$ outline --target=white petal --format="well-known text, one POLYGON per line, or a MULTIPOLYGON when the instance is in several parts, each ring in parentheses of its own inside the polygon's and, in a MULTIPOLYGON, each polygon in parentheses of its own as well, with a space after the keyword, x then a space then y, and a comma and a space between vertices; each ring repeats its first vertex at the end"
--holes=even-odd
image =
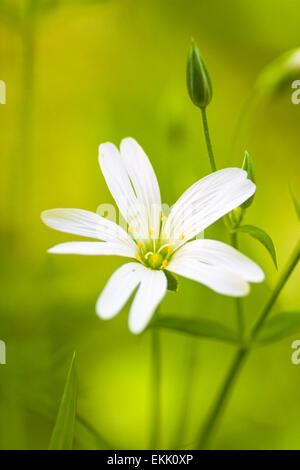
POLYGON ((88 255, 109 255, 130 257, 134 258, 137 248, 131 247, 126 243, 116 240, 118 241, 104 242, 95 242, 77 241, 62 243, 57 245, 53 247, 48 250, 49 253, 58 254, 65 254, 88 255))
POLYGON ((79 209, 51 209, 43 212, 41 216, 44 223, 48 226, 59 231, 106 241, 118 240, 122 240, 130 246, 134 246, 134 243, 127 233, 120 227, 116 224, 92 212, 79 209))
POLYGON ((133 333, 137 334, 143 331, 149 322, 157 307, 167 292, 167 279, 164 273, 161 271, 144 268, 142 275, 141 283, 130 308, 129 319, 129 328, 133 333))
POLYGON ((265 276, 263 270, 256 263, 234 248, 226 244, 219 241, 207 239, 201 239, 189 242, 179 249, 175 254, 169 265, 169 268, 172 264, 173 260, 187 259, 191 260, 195 259, 199 262, 211 265, 222 270, 225 269, 236 274, 246 281, 253 282, 262 282, 265 276))
POLYGON ((124 162, 118 149, 112 143, 105 143, 100 145, 99 150, 99 163, 108 187, 121 213, 127 222, 131 225, 133 225, 133 221, 139 214, 138 202, 124 164, 124 162))
POLYGON ((110 319, 119 313, 129 299, 135 289, 141 281, 143 273, 146 268, 142 265, 138 263, 127 263, 116 270, 111 276, 99 297, 96 304, 96 313, 103 319, 110 319))
POLYGON ((147 210, 149 221, 149 227, 158 235, 160 225, 161 203, 160 190, 155 173, 147 156, 138 143, 133 138, 126 138, 121 143, 120 149, 122 158, 124 162, 127 172, 132 183, 139 202, 148 209, 147 210))
POLYGON ((222 268, 200 262, 196 259, 185 257, 183 256, 176 259, 174 255, 168 267, 170 271, 187 278, 201 283, 216 292, 224 295, 235 296, 243 296, 249 293, 249 286, 247 282, 235 273, 222 268))
POLYGON ((184 235, 184 240, 186 241, 194 237, 217 220, 241 204, 254 194, 256 187, 247 177, 247 173, 243 170, 236 168, 229 168, 217 171, 209 175, 192 185, 179 199, 172 208, 171 212, 164 228, 169 238, 173 240, 178 240, 179 236, 184 235))

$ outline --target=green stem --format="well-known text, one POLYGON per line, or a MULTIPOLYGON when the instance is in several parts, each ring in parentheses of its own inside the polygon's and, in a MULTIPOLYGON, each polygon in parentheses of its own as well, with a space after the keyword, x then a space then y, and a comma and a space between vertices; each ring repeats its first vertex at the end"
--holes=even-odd
POLYGON ((300 256, 300 238, 294 250, 291 255, 289 260, 282 273, 275 287, 259 318, 254 326, 252 330, 251 337, 252 339, 255 338, 259 331, 263 325, 267 317, 278 297, 282 289, 289 278, 292 272, 296 266, 299 260, 300 256))
POLYGON ((243 302, 241 298, 236 298, 235 300, 236 306, 237 320, 239 335, 241 343, 243 342, 244 336, 245 327, 244 314, 243 302))
MULTIPOLYGON (((35 62, 36 40, 36 23, 35 0, 28 0, 26 6, 22 20, 21 28, 22 48, 21 78, 20 87, 20 101, 17 146, 16 152, 18 159, 18 165, 13 167, 14 180, 16 181, 15 188, 15 198, 11 202, 14 206, 13 213, 15 213, 17 228, 23 227, 27 227, 30 222, 30 201, 32 190, 33 161, 34 161, 32 144, 33 140, 33 131, 34 119, 33 115, 34 103, 34 81, 35 75, 34 70, 35 62)), ((22 231, 22 246, 17 245, 17 256, 20 256, 19 252, 21 249, 24 254, 24 247, 28 242, 26 231, 22 231)))
POLYGON ((151 388, 153 392, 152 397, 152 418, 150 438, 150 449, 154 450, 158 448, 159 437, 160 421, 160 380, 161 376, 160 341, 160 337, 159 329, 153 328, 151 332, 151 350, 152 358, 151 369, 151 377, 152 379, 151 388))
POLYGON ((194 389, 195 368, 197 357, 197 347, 198 345, 197 338, 187 338, 187 346, 188 356, 186 360, 184 387, 182 395, 182 404, 180 410, 180 415, 177 426, 176 433, 174 440, 174 449, 180 449, 183 441, 187 427, 190 407, 194 389))
POLYGON ((214 405, 204 425, 199 437, 197 449, 205 449, 209 442, 215 428, 221 416, 221 414, 228 399, 234 383, 243 364, 247 354, 248 350, 245 348, 237 351, 232 364, 220 390, 214 405))
MULTIPOLYGON (((206 144, 209 158, 210 162, 211 169, 213 172, 217 170, 213 151, 210 136, 207 118, 206 112, 206 108, 201 108, 203 126, 206 144)), ((228 218, 228 214, 226 214, 223 219, 225 226, 227 229, 231 229, 231 225, 229 220, 228 218)))
MULTIPOLYGON (((251 344, 248 345, 250 346, 239 349, 236 355, 215 402, 214 406, 205 423, 198 441, 198 448, 202 449, 206 447, 210 440, 222 413, 224 411, 224 407, 229 398, 234 383, 248 354, 250 353, 251 344)), ((259 318, 251 333, 251 338, 254 339, 263 325, 264 322, 272 308, 280 293, 300 259, 300 240, 299 240, 290 258, 277 283, 268 301, 263 309, 259 318)))
MULTIPOLYGON (((242 344, 244 337, 245 326, 244 317, 244 313, 243 302, 241 298, 238 297, 234 299, 235 301, 236 306, 237 322, 240 340, 242 344)), ((234 248, 238 249, 238 244, 237 233, 233 231, 230 235, 231 244, 234 248)))
POLYGON ((202 115, 202 119, 204 132, 206 143, 208 154, 212 171, 216 171, 216 166, 213 151, 211 142, 210 137, 207 119, 206 110, 205 108, 201 108, 202 115))
MULTIPOLYGON (((182 409, 182 413, 179 422, 178 429, 175 441, 175 448, 179 447, 180 442, 185 429, 188 413, 190 400, 189 399, 191 392, 192 388, 191 383, 193 381, 193 377, 195 368, 196 350, 196 342, 191 348, 188 362, 186 378, 186 383, 184 395, 184 401, 182 409)), ((206 144, 209 158, 212 171, 216 171, 216 166, 212 146, 210 138, 209 129, 207 120, 206 109, 201 107, 203 126, 206 144)))

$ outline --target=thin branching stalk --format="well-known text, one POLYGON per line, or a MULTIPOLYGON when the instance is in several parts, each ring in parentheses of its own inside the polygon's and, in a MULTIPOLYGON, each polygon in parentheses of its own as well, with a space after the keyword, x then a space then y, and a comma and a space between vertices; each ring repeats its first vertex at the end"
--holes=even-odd
MULTIPOLYGON (((20 122, 21 138, 21 142, 23 153, 24 169, 29 174, 28 167, 29 153, 31 148, 32 130, 32 119, 34 84, 34 74, 35 52, 36 45, 35 40, 35 32, 36 26, 34 6, 34 2, 31 0, 28 3, 27 9, 24 15, 23 28, 22 34, 23 44, 22 78, 21 103, 20 122)), ((23 174, 24 179, 26 179, 23 174)))
MULTIPOLYGON (((201 108, 202 114, 203 125, 206 142, 208 154, 210 161, 212 171, 216 171, 216 167, 214 155, 210 138, 206 112, 205 108, 201 108)), ((236 304, 237 324, 241 342, 243 341, 244 331, 244 316, 242 299, 239 298, 235 299, 236 304)), ((231 245, 237 249, 238 245, 237 232, 230 232, 230 239, 231 245)), ((223 219, 226 228, 230 230, 230 223, 228 217, 225 216, 223 219)))
MULTIPOLYGON (((10 218, 9 222, 12 226, 16 234, 22 235, 10 238, 10 249, 11 263, 8 264, 13 276, 20 267, 20 262, 24 262, 24 269, 29 265, 26 259, 28 244, 29 231, 24 229, 29 225, 30 209, 29 211, 32 188, 32 176, 34 172, 32 167, 33 155, 32 140, 33 142, 33 129, 34 119, 33 115, 34 101, 34 78, 36 39, 36 31, 35 0, 27 0, 22 13, 13 10, 13 6, 10 10, 11 14, 11 20, 10 25, 20 34, 21 42, 21 50, 22 54, 21 58, 18 87, 19 103, 16 121, 16 143, 13 145, 10 169, 10 176, 13 183, 13 187, 8 200, 8 212, 10 218)), ((2 12, 0 6, 0 17, 2 12)))
POLYGON ((251 338, 254 339, 260 330, 264 323, 269 313, 277 299, 282 289, 296 266, 300 258, 300 238, 297 244, 276 285, 269 299, 264 308, 253 329, 251 334, 251 338))
POLYGON ((160 384, 161 380, 161 353, 160 334, 159 329, 153 328, 151 332, 151 374, 152 406, 151 422, 150 443, 150 449, 154 450, 158 448, 159 439, 160 433, 160 425, 161 403, 161 388, 160 384))
MULTIPOLYGON (((203 427, 198 440, 198 448, 202 449, 206 448, 210 441, 214 431, 232 391, 233 386, 244 363, 246 358, 251 350, 251 341, 249 344, 239 349, 236 354, 228 373, 217 397, 213 407, 203 427)), ((255 339, 276 301, 281 291, 298 263, 300 256, 300 240, 299 240, 273 291, 270 297, 262 311, 250 335, 251 340, 255 339)))
POLYGON ((180 449, 182 445, 184 436, 186 431, 188 422, 190 406, 194 388, 193 385, 196 370, 195 369, 198 347, 197 349, 198 343, 197 338, 187 338, 188 342, 187 346, 188 348, 188 357, 186 360, 185 374, 184 389, 182 395, 183 398, 180 409, 180 414, 175 435, 173 440, 174 444, 173 449, 180 449))
MULTIPOLYGON (((183 396, 182 411, 180 417, 176 436, 174 440, 175 448, 179 448, 186 428, 186 425, 189 409, 190 400, 191 396, 191 392, 193 388, 191 382, 193 382, 194 375, 195 369, 195 363, 197 348, 196 341, 190 345, 190 351, 187 368, 185 390, 183 396)), ((209 130, 205 108, 201 108, 202 118, 203 127, 207 150, 209 158, 212 171, 216 171, 216 167, 214 155, 212 145, 210 138, 209 130)))
MULTIPOLYGON (((204 426, 205 432, 200 438, 200 448, 206 444, 206 440, 210 435, 220 412, 225 403, 226 397, 232 385, 246 354, 246 349, 241 349, 237 354, 237 355, 221 389, 221 391, 216 401, 216 405, 204 426)), ((201 108, 204 132, 208 154, 212 171, 216 171, 217 167, 216 166, 214 155, 210 138, 209 130, 205 108, 201 108)), ((242 300, 238 298, 239 299, 235 299, 236 306, 237 324, 241 343, 242 345, 244 334, 244 317, 242 300)), ((230 232, 230 242, 233 247, 238 248, 237 234, 234 232, 230 232)), ((191 365, 189 368, 189 375, 192 375, 195 359, 195 352, 191 358, 191 365)), ((186 406, 182 418, 182 422, 185 422, 187 411, 186 406)), ((225 227, 229 229, 224 218, 225 227)), ((188 393, 185 402, 187 403, 188 393)))
MULTIPOLYGON (((236 306, 237 322, 240 341, 242 343, 243 341, 245 328, 244 313, 243 302, 241 298, 238 297, 234 299, 235 301, 236 306)), ((230 238, 231 244, 234 248, 238 249, 238 240, 237 233, 233 231, 230 235, 230 238)))
MULTIPOLYGON (((17 215, 19 222, 21 222, 24 228, 28 222, 29 212, 28 212, 30 193, 32 189, 31 181, 33 172, 30 163, 33 159, 33 150, 32 146, 33 136, 33 120, 35 75, 34 71, 35 61, 36 39, 36 27, 35 2, 32 0, 28 0, 22 20, 21 29, 22 44, 23 50, 20 89, 20 101, 18 139, 18 144, 17 154, 20 158, 19 171, 19 184, 17 184, 16 191, 18 200, 16 206, 20 211, 17 215)), ((22 237, 22 246, 23 248, 25 234, 22 237)))
POLYGON ((205 108, 201 108, 202 115, 202 119, 204 132, 207 149, 210 162, 211 168, 213 172, 216 171, 217 167, 216 167, 214 155, 210 138, 209 130, 206 113, 206 109, 205 108))
POLYGON ((221 414, 227 401, 229 398, 232 388, 240 370, 249 351, 249 350, 245 348, 240 348, 236 353, 234 359, 227 375, 226 376, 219 393, 217 397, 210 413, 207 419, 204 424, 203 429, 200 434, 197 447, 199 449, 205 449, 210 441, 212 435, 221 416, 221 414))

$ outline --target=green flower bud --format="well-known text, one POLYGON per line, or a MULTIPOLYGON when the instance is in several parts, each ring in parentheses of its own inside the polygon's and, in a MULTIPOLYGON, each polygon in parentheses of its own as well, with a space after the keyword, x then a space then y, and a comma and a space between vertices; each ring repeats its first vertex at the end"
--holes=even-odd
MULTIPOLYGON (((255 183, 255 179, 253 163, 251 158, 247 151, 245 151, 244 160, 243 159, 242 169, 246 171, 248 175, 248 179, 249 179, 254 183, 255 183)), ((254 195, 248 199, 248 200, 243 203, 241 207, 244 209, 248 207, 252 204, 254 197, 254 195)))
POLYGON ((230 228, 235 228, 239 226, 243 218, 243 209, 241 205, 240 207, 238 207, 233 210, 228 214, 230 222, 230 228))
POLYGON ((187 68, 187 84, 188 90, 190 97, 194 104, 200 108, 205 108, 210 102, 212 98, 212 87, 209 75, 198 48, 194 41, 192 41, 188 59, 187 68))

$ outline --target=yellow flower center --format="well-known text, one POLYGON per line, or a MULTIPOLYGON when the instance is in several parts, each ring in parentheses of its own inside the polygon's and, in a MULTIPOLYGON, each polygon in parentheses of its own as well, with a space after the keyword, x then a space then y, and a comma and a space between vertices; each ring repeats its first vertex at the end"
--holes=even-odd
MULTIPOLYGON (((172 241, 168 239, 168 234, 163 231, 163 224, 159 230, 159 234, 158 238, 154 229, 150 227, 148 231, 148 237, 143 239, 137 239, 135 235, 136 232, 132 226, 129 226, 128 230, 137 244, 137 251, 135 254, 135 259, 148 268, 156 270, 163 270, 168 266, 176 248, 182 245, 185 237, 183 233, 177 236, 176 240, 172 241)), ((162 224, 168 219, 164 215, 161 219, 162 224)))

